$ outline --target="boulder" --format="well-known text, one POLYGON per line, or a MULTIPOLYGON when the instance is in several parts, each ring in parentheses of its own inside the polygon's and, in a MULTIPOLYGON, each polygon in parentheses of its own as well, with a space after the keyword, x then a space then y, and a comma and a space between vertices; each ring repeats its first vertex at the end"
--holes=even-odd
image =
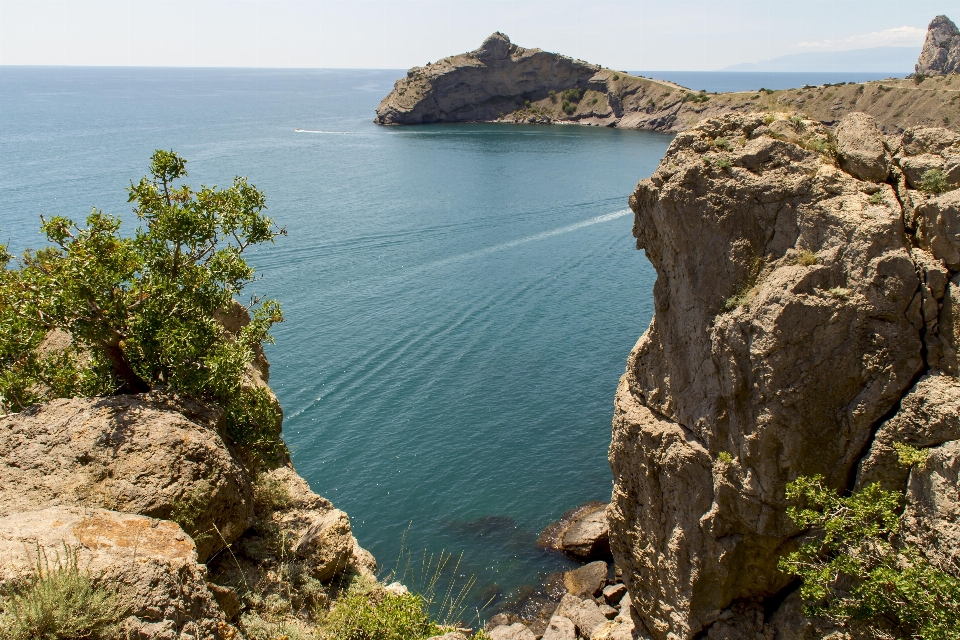
POLYGON ((440 635, 431 637, 429 640, 468 640, 467 636, 462 633, 458 631, 454 631, 440 635))
POLYGON ((199 558, 204 560, 238 538, 253 521, 252 492, 244 470, 234 459, 220 435, 221 414, 215 410, 173 395, 151 394, 55 400, 17 414, 0 417, 0 515, 58 505, 99 507, 177 521, 196 539, 199 558))
POLYGON ((569 556, 583 560, 606 559, 610 557, 609 536, 609 528, 606 517, 606 503, 595 510, 572 522, 569 528, 564 532, 561 542, 562 551, 569 556))
POLYGON ((492 628, 488 634, 492 640, 536 640, 536 637, 523 623, 517 622, 510 625, 503 625, 492 628))
POLYGON ((888 178, 890 171, 890 159, 887 152, 883 136, 877 126, 875 118, 864 113, 857 112, 846 115, 842 118, 836 130, 837 149, 843 169, 858 179, 874 182, 882 182, 888 178))
POLYGON ((570 619, 563 616, 555 615, 550 619, 541 640, 577 640, 576 628, 574 624, 570 619))
POLYGON ((925 42, 915 69, 916 73, 926 75, 945 75, 955 73, 960 73, 960 32, 955 24, 945 15, 938 15, 929 24, 925 42))
POLYGON ((772 135, 759 114, 706 119, 674 139, 655 174, 639 183, 629 202, 635 214, 633 233, 658 274, 654 290, 654 319, 631 353, 617 392, 609 457, 615 482, 608 516, 612 551, 631 594, 634 610, 654 639, 689 639, 711 625, 731 602, 774 597, 788 582, 776 565, 798 532, 786 513, 785 485, 799 475, 823 475, 831 488, 846 487, 880 420, 894 409, 925 367, 921 284, 897 198, 870 203, 869 187, 814 150, 830 137, 818 122, 796 121, 796 143, 772 135), (719 152, 714 140, 738 141, 719 152), (715 162, 722 155, 730 166, 715 162))
POLYGON ((925 153, 915 156, 909 156, 901 159, 899 165, 907 179, 909 186, 915 189, 920 188, 924 174, 932 170, 943 170, 944 166, 944 158, 939 155, 931 153, 925 153))
POLYGON ((553 615, 567 618, 573 622, 579 634, 588 639, 596 628, 608 622, 606 618, 592 599, 582 599, 571 594, 565 594, 553 615))
POLYGON ((337 576, 350 573, 373 575, 376 570, 376 561, 370 553, 358 545, 353 535, 348 515, 335 508, 329 501, 313 492, 306 481, 287 463, 274 469, 262 470, 255 483, 256 516, 253 525, 236 543, 232 555, 221 554, 211 564, 211 572, 218 583, 234 586, 256 583, 277 572, 282 572, 286 563, 294 562, 317 581, 326 582, 337 576))
POLYGON ((605 586, 602 591, 603 596, 607 603, 613 605, 617 605, 622 599, 627 592, 627 589, 625 585, 621 583, 605 586))
POLYGON ((565 573, 563 579, 564 585, 569 593, 579 597, 592 597, 599 595, 606 583, 609 569, 607 563, 603 561, 596 561, 565 573))
POLYGON ((559 520, 549 525, 543 530, 538 538, 537 544, 540 548, 557 550, 574 559, 581 561, 610 560, 609 527, 606 518, 607 503, 599 502, 588 502, 563 514, 559 520))
POLYGON ((14 585, 34 575, 38 567, 38 552, 52 568, 66 561, 66 553, 76 554, 77 567, 89 574, 94 583, 120 588, 124 601, 129 607, 129 616, 120 624, 123 638, 168 638, 172 639, 213 638, 227 640, 237 636, 206 584, 206 568, 198 562, 195 543, 176 523, 95 508, 57 506, 37 511, 12 513, 0 519, 0 577, 6 585, 14 585))
POLYGON ((920 246, 928 251, 938 260, 942 260, 947 267, 954 271, 960 270, 960 190, 952 190, 938 196, 928 198, 916 207, 916 216, 917 236, 920 246))

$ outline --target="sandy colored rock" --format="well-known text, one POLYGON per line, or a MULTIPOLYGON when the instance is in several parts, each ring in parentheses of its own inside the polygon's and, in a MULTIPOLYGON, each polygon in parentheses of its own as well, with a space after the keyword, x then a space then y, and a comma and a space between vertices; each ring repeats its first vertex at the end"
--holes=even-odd
POLYGON ((604 561, 595 561, 564 574, 563 583, 569 593, 579 597, 593 597, 599 595, 606 583, 608 575, 608 564, 604 561))
POLYGON ((633 607, 655 639, 690 638, 711 625, 732 601, 774 596, 788 581, 775 567, 797 530, 786 515, 785 485, 799 475, 823 474, 831 487, 844 487, 872 437, 875 423, 894 408, 924 367, 919 326, 923 326, 921 286, 896 197, 870 203, 870 186, 839 169, 814 150, 828 134, 814 121, 793 121, 797 143, 772 137, 761 115, 710 118, 675 138, 655 174, 639 183, 629 203, 636 214, 633 233, 657 272, 654 318, 630 356, 616 396, 610 459, 615 485, 608 516, 613 553, 633 597, 633 607))
POLYGON ((915 69, 916 73, 927 75, 943 75, 955 73, 960 73, 960 32, 955 24, 945 15, 938 15, 929 24, 925 42, 915 69))
POLYGON ((53 566, 62 560, 65 546, 76 553, 78 566, 89 572, 95 583, 120 586, 131 614, 122 624, 123 637, 187 639, 196 637, 226 639, 221 633, 231 630, 207 585, 205 567, 197 562, 196 549, 192 539, 174 523, 137 515, 91 508, 57 506, 37 511, 16 513, 0 518, 0 575, 9 584, 15 584, 36 572, 38 548, 53 566))
POLYGON ((574 624, 579 634, 588 639, 596 628, 608 622, 606 618, 592 599, 582 599, 570 593, 564 595, 554 615, 570 619, 574 624))
POLYGON ((618 604, 627 592, 626 586, 621 583, 613 584, 603 588, 602 593, 605 599, 609 604, 614 605, 618 604))
POLYGON ((878 481, 884 489, 902 492, 906 489, 910 470, 899 463, 899 457, 892 444, 901 443, 924 449, 938 446, 952 440, 960 440, 960 382, 957 378, 935 371, 920 379, 913 389, 903 398, 899 409, 893 417, 882 424, 876 434, 867 456, 860 462, 856 486, 861 488, 878 481))
MULTIPOLYGON (((960 572, 960 437, 930 449, 925 466, 915 466, 911 469, 907 494, 907 503, 904 514, 904 536, 907 542, 914 545, 936 565, 955 573, 960 572)), ((956 422, 955 412, 952 421, 956 422)), ((956 395, 950 399, 956 401, 956 395)))
POLYGON ((466 635, 460 632, 454 631, 441 635, 430 638, 430 640, 468 640, 466 635))
POLYGON ((503 625, 492 628, 488 633, 492 640, 536 640, 536 637, 523 623, 517 622, 510 625, 503 625))
POLYGON ((875 118, 867 114, 858 112, 846 115, 841 120, 836 131, 837 148, 843 169, 860 180, 879 182, 886 180, 890 172, 890 161, 883 137, 876 124, 875 118))
POLYGON ((573 622, 569 618, 555 615, 550 619, 546 629, 543 634, 541 640, 577 640, 576 628, 573 622))
POLYGON ((960 190, 952 190, 938 196, 927 199, 916 208, 918 236, 920 246, 931 252, 936 259, 941 260, 953 271, 960 270, 960 190))
POLYGON ((233 459, 219 432, 220 413, 180 398, 155 393, 143 395, 64 399, 33 407, 19 414, 0 417, 0 515, 58 505, 99 507, 182 522, 196 540, 201 561, 239 537, 252 521, 252 490, 241 466, 233 459))
POLYGON ((583 561, 601 559, 606 559, 610 557, 609 537, 609 528, 606 518, 606 504, 601 504, 594 510, 573 521, 569 528, 564 532, 561 542, 561 549, 565 554, 583 561))

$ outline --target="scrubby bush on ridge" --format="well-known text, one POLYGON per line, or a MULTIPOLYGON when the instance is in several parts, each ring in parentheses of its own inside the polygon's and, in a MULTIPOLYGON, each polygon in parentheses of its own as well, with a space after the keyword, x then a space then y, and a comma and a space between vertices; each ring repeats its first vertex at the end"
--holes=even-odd
POLYGON ((252 299, 252 321, 232 336, 217 319, 257 276, 242 256, 245 250, 284 233, 265 214, 265 196, 241 177, 226 189, 202 187, 198 192, 177 182, 187 176, 186 161, 173 151, 156 151, 151 158, 150 175, 129 187, 129 200, 142 224, 131 237, 122 235, 120 219, 93 209, 83 227, 62 216, 42 220, 41 228, 51 245, 14 259, 2 244, 0 251, 0 411, 16 411, 51 398, 144 392, 163 387, 222 407, 226 412, 228 436, 243 449, 261 456, 275 454, 280 447, 277 408, 267 390, 243 384, 244 369, 253 361, 255 345, 271 341, 269 329, 284 318, 277 301, 252 299), (47 355, 40 347, 45 337, 56 331, 68 333, 71 347, 47 355))

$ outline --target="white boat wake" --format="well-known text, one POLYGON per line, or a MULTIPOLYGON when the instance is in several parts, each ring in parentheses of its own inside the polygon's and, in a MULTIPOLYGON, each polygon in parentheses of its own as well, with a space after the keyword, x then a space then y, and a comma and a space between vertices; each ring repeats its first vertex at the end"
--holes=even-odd
POLYGON ((352 132, 331 131, 317 130, 310 130, 298 128, 294 128, 294 132, 301 133, 321 134, 346 135, 352 132))

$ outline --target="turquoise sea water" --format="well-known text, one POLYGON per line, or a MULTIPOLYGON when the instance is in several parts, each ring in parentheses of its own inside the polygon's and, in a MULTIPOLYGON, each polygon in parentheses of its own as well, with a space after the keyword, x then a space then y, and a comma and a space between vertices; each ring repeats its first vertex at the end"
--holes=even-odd
POLYGON ((143 174, 153 148, 174 148, 189 160, 190 182, 226 185, 236 173, 245 175, 267 194, 269 211, 290 234, 252 257, 265 277, 254 288, 282 301, 287 321, 275 330, 277 344, 268 348, 272 385, 285 408, 284 432, 297 468, 316 490, 350 514, 357 538, 387 567, 395 562, 404 529, 408 550, 465 552, 461 572, 509 593, 566 563, 535 548, 535 537, 546 524, 580 502, 609 498, 611 477, 606 457, 614 392, 627 354, 651 317, 652 268, 634 246, 626 200, 637 180, 652 173, 671 138, 663 134, 592 128, 459 125, 386 129, 372 124, 373 110, 402 72, 8 68, 0 70, 0 235, 17 250, 39 244, 38 214, 65 214, 81 219, 94 205, 112 213, 129 213, 124 189, 143 174))
POLYGON ((144 174, 154 148, 173 148, 188 158, 191 184, 225 184, 240 173, 266 192, 270 212, 290 233, 251 257, 264 276, 254 289, 281 300, 288 321, 275 329, 276 345, 268 347, 272 384, 286 411, 284 430, 296 467, 318 492, 349 513, 358 539, 388 568, 395 562, 404 530, 409 551, 464 551, 461 573, 476 576, 482 589, 497 585, 507 595, 568 563, 534 548, 542 527, 581 502, 608 499, 612 481, 606 457, 614 392, 628 352, 651 318, 654 272, 632 239, 626 201, 637 180, 651 174, 672 138, 654 133, 567 126, 450 125, 383 129, 372 124, 374 108, 403 71, 50 68, 0 67, 0 237, 16 251, 39 244, 38 214, 64 214, 80 220, 93 206, 130 217, 124 188, 144 174))

